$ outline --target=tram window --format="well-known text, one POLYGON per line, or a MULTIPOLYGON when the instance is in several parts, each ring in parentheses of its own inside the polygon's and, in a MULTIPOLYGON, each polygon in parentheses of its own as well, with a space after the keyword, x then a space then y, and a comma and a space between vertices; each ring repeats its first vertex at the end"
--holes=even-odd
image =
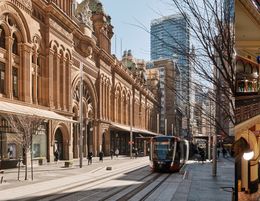
POLYGON ((154 153, 153 155, 155 159, 159 159, 163 160, 167 159, 171 159, 173 154, 173 148, 174 148, 173 144, 168 141, 165 141, 161 142, 154 142, 154 146, 153 147, 154 153))

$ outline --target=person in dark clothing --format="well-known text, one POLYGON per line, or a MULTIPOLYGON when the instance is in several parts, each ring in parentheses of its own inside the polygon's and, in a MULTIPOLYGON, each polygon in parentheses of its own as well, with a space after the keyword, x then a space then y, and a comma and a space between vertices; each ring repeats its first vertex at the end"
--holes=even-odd
POLYGON ((220 155, 220 150, 221 149, 217 148, 217 156, 219 159, 220 155))
POLYGON ((57 162, 59 159, 59 152, 57 148, 56 151, 54 153, 55 159, 53 159, 57 162))
POLYGON ((111 160, 112 159, 113 159, 114 152, 112 148, 110 151, 111 160))
POLYGON ((89 152, 88 155, 88 165, 92 164, 92 159, 93 155, 92 152, 89 152))
POLYGON ((223 158, 227 158, 226 157, 227 152, 225 148, 223 146, 222 150, 223 158))
POLYGON ((205 157, 205 153, 203 149, 200 149, 200 154, 202 163, 204 163, 205 157))
POLYGON ((99 161, 102 161, 103 163, 103 158, 104 154, 103 151, 100 151, 99 154, 99 161))

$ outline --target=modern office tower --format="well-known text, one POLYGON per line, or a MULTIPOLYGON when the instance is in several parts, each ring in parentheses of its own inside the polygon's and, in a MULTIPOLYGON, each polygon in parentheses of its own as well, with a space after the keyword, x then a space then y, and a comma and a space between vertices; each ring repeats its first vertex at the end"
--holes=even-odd
POLYGON ((189 131, 189 104, 190 66, 189 62, 188 55, 190 51, 190 32, 188 26, 187 20, 183 16, 179 14, 175 14, 173 15, 167 16, 156 19, 151 22, 151 31, 150 29, 151 37, 151 60, 170 59, 175 59, 180 70, 180 73, 182 77, 181 82, 181 91, 178 95, 182 96, 183 103, 183 107, 184 117, 183 122, 187 122, 185 126, 183 123, 183 135, 188 135, 189 131))

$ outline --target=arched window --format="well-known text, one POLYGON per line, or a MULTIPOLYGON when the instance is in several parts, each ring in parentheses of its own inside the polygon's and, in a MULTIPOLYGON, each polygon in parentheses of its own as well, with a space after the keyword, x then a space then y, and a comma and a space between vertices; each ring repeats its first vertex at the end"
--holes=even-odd
POLYGON ((13 53, 17 55, 18 55, 18 43, 16 35, 15 34, 13 38, 14 38, 12 49, 12 53, 13 53))
POLYGON ((4 94, 5 92, 5 63, 0 62, 0 93, 4 94))
POLYGON ((236 72, 239 73, 244 73, 244 63, 240 60, 239 59, 236 63, 236 72))
POLYGON ((12 78, 13 84, 13 96, 17 98, 18 96, 18 69, 14 67, 13 68, 13 80, 12 78))
POLYGON ((252 65, 248 63, 245 65, 245 73, 251 74, 252 72, 252 65))
POLYGON ((0 48, 6 49, 5 48, 5 32, 3 28, 1 26, 0 29, 0 48))

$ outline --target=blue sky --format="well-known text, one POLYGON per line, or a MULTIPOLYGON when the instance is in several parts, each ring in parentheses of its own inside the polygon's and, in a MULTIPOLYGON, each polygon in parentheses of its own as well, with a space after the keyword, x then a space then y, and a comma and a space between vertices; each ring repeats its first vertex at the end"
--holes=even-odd
POLYGON ((115 53, 115 48, 117 57, 120 58, 121 54, 121 40, 122 42, 122 52, 126 49, 131 49, 134 57, 141 59, 150 60, 150 38, 149 33, 141 28, 136 26, 143 24, 149 31, 150 25, 151 20, 165 15, 173 14, 173 6, 167 5, 167 0, 105 0, 101 0, 104 6, 106 13, 112 17, 112 24, 114 27, 114 35, 113 39, 112 52, 115 53), (116 48, 115 47, 115 38, 117 39, 116 48))
MULTIPOLYGON (((170 2, 170 0, 99 0, 102 2, 106 12, 108 14, 112 17, 112 24, 114 27, 114 35, 112 43, 112 53, 115 53, 116 49, 116 54, 118 58, 121 58, 121 40, 122 42, 122 52, 126 49, 131 49, 134 57, 141 59, 150 60, 150 38, 149 33, 140 28, 135 26, 138 25, 143 24, 149 31, 150 27, 150 23, 152 19, 155 19, 164 15, 169 15, 177 12, 173 11, 174 6, 169 6, 167 2, 170 2), (115 47, 115 38, 117 39, 116 48, 115 47)), ((76 1, 81 2, 81 0, 76 1)))

